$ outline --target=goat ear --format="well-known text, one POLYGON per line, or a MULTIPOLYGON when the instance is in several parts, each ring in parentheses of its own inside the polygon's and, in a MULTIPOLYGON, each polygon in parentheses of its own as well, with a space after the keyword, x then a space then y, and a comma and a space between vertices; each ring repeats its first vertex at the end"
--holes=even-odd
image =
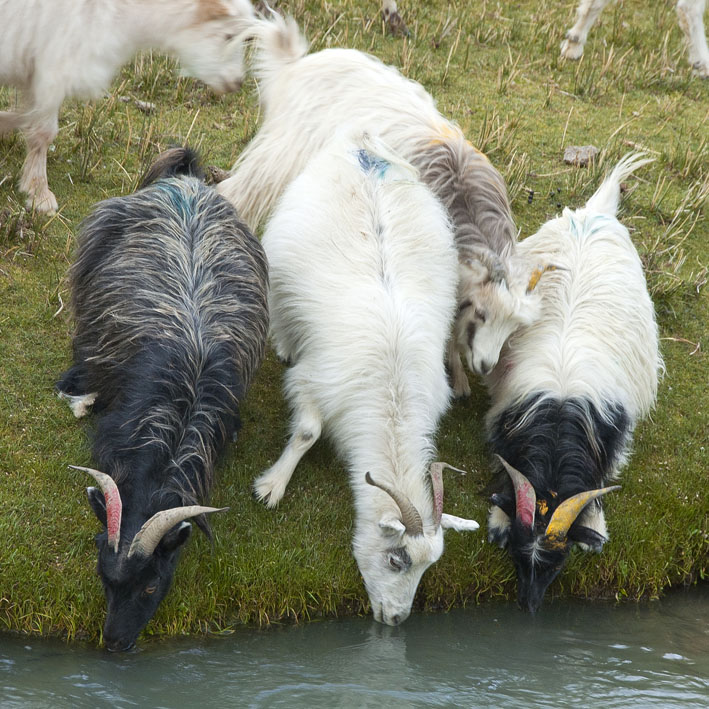
POLYGON ((189 522, 183 521, 165 535, 160 542, 159 547, 166 552, 172 552, 186 542, 190 535, 192 530, 192 526, 189 522))
POLYGON ((567 534, 567 539, 582 546, 584 548, 596 552, 601 552, 607 538, 591 528, 581 525, 572 525, 567 534))
POLYGON ((507 545, 510 536, 511 518, 502 508, 494 504, 490 509, 488 520, 488 539, 490 543, 496 544, 503 548, 507 545))
POLYGON ((89 503, 94 513, 103 526, 107 528, 107 518, 104 493, 100 489, 91 486, 86 488, 87 495, 89 503))
POLYGON ((394 535, 398 537, 404 534, 407 529, 401 520, 397 518, 384 518, 379 521, 379 526, 385 534, 394 535))
POLYGON ((452 529, 460 532, 465 531, 474 531, 478 529, 479 525, 476 521, 467 519, 444 513, 441 515, 441 526, 443 530, 452 529))

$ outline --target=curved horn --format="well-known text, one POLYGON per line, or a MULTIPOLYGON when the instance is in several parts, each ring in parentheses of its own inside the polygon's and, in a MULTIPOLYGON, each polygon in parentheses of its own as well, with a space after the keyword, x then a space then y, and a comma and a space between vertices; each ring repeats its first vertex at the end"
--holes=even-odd
POLYGON ((423 534, 423 525, 421 517, 418 511, 409 498, 404 494, 384 484, 375 482, 368 471, 365 475, 365 479, 367 483, 384 491, 395 501, 400 510, 403 523, 406 529, 406 533, 414 536, 423 534))
POLYGON ((108 545, 113 548, 114 553, 118 551, 122 512, 122 502, 118 488, 114 480, 107 474, 90 468, 79 466, 70 465, 67 467, 89 473, 96 481, 104 495, 106 506, 108 545))
POLYGON ((443 511, 443 483, 442 474, 444 469, 448 468, 464 475, 465 471, 456 468, 444 462, 435 462, 430 465, 429 472, 431 478, 434 504, 434 515, 433 520, 435 525, 439 527, 443 511))
POLYGON ((489 249, 479 249, 475 248, 470 255, 471 260, 477 260, 487 268, 490 280, 494 283, 505 283, 507 286, 507 270, 499 254, 489 249))
POLYGON ((603 488, 579 493, 569 498, 560 504, 556 509, 553 514, 545 532, 545 538, 554 541, 559 541, 565 539, 569 529, 578 516, 589 503, 601 496, 611 491, 620 489, 620 486, 612 486, 603 488))
POLYGON ((143 556, 151 555, 165 534, 175 525, 188 518, 203 514, 228 510, 230 508, 217 508, 195 505, 191 506, 177 507, 159 511, 147 520, 136 534, 131 543, 127 556, 129 558, 134 555, 143 556))
POLYGON ((516 516, 523 526, 529 529, 533 529, 536 503, 536 494, 534 489, 530 482, 524 475, 509 464, 501 456, 496 454, 496 456, 503 466, 509 475, 513 483, 515 493, 516 507, 516 516))

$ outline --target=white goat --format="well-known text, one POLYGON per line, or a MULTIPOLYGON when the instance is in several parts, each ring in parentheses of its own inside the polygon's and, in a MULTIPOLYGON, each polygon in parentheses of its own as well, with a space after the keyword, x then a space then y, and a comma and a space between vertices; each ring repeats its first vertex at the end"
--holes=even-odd
POLYGON ((285 192, 264 234, 263 245, 269 260, 271 332, 278 355, 292 363, 286 374, 285 390, 293 408, 292 435, 279 460, 255 481, 255 494, 271 508, 279 502, 299 460, 326 429, 348 466, 357 510, 353 549, 377 620, 394 626, 407 618, 422 573, 443 553, 443 529, 474 530, 478 523, 442 513, 442 463, 431 465, 432 486, 427 479, 433 451, 432 437, 450 398, 444 366, 445 345, 455 309, 456 252, 444 208, 418 179, 415 170, 380 144, 364 138, 355 142, 338 138, 316 156, 285 192))
MULTIPOLYGON (((678 0, 676 7, 679 25, 683 32, 689 49, 689 61, 697 75, 704 78, 709 78, 709 48, 705 34, 703 16, 706 5, 706 0, 678 0)), ((561 45, 561 55, 568 59, 579 59, 582 55, 588 34, 603 10, 613 0, 581 0, 577 12, 577 22, 566 34, 566 38, 561 45)))
POLYGON ((541 264, 553 263, 558 267, 537 286, 542 311, 538 322, 513 334, 488 382, 492 405, 486 417, 492 450, 502 458, 503 468, 489 517, 489 539, 509 549, 517 570, 520 606, 535 612, 546 589, 561 568, 573 543, 600 551, 608 535, 600 502, 592 502, 613 488, 603 487, 615 478, 626 461, 635 425, 654 405, 662 363, 658 346, 658 331, 639 256, 626 229, 616 218, 622 180, 648 161, 632 154, 621 160, 583 209, 567 210, 518 245, 518 255, 528 261, 532 282, 538 278, 541 264))
POLYGON ((106 89, 117 70, 139 49, 153 47, 176 54, 181 61, 183 73, 200 79, 220 92, 237 90, 243 79, 242 34, 255 17, 249 0, 102 0, 98 2, 77 2, 73 0, 0 0, 0 83, 18 87, 22 93, 18 111, 0 112, 0 136, 21 129, 27 141, 27 153, 20 181, 20 189, 28 195, 28 206, 44 212, 54 212, 58 203, 49 188, 46 170, 47 149, 57 134, 59 108, 65 97, 71 95, 95 97, 106 89))
MULTIPOLYGON (((263 125, 237 161, 232 175, 216 188, 235 205, 240 215, 254 230, 272 208, 282 191, 301 171, 309 158, 329 140, 338 127, 347 123, 382 137, 395 151, 419 170, 422 179, 445 205, 453 221, 460 264, 460 281, 466 288, 458 297, 466 306, 460 309, 459 329, 467 329, 465 323, 475 320, 476 313, 493 320, 497 312, 513 311, 524 320, 525 295, 513 302, 507 287, 510 279, 507 266, 514 250, 516 235, 504 179, 485 157, 468 142, 459 127, 441 115, 432 97, 418 84, 375 58, 353 49, 328 49, 306 56, 307 45, 294 22, 278 18, 257 28, 255 65, 264 117, 263 125)), ((468 383, 455 348, 449 362, 455 395, 469 393, 468 383)), ((472 346, 477 350, 470 359, 478 371, 487 372, 495 363, 499 351, 490 352, 478 348, 477 340, 472 346)), ((461 346, 470 347, 469 339, 461 346)))

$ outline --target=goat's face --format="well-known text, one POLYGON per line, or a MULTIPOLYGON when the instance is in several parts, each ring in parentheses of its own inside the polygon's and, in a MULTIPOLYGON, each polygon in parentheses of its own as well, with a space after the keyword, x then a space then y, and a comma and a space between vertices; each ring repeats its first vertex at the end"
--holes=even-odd
POLYGON ((475 521, 443 513, 443 469, 450 466, 444 462, 431 463, 429 471, 431 479, 432 501, 423 500, 419 510, 404 492, 382 482, 376 482, 368 472, 364 478, 370 486, 378 488, 383 492, 362 495, 353 546, 355 556, 369 596, 375 620, 391 625, 398 625, 409 616, 415 593, 422 575, 428 567, 440 558, 443 550, 443 530, 474 531, 479 527, 475 521), (382 503, 381 493, 387 494, 391 498, 382 503))
POLYGON ((419 582, 426 569, 440 558, 444 547, 442 527, 438 526, 435 530, 427 530, 422 534, 408 535, 399 519, 381 519, 378 524, 368 524, 366 528, 358 529, 354 541, 354 554, 367 591, 375 620, 390 625, 398 625, 408 618, 419 582))
POLYGON ((570 544, 566 539, 560 543, 547 543, 544 533, 538 533, 526 526, 515 518, 511 520, 500 508, 492 507, 488 525, 490 541, 497 542, 509 552, 516 570, 518 589, 518 604, 521 609, 534 613, 541 605, 546 590, 562 569, 570 549, 570 544))
POLYGON ((500 274, 491 273, 488 267, 476 260, 465 260, 459 264, 458 312, 454 328, 455 341, 459 352, 465 355, 469 369, 480 375, 488 375, 497 363, 503 346, 510 337, 520 328, 531 324, 539 317, 541 302, 539 296, 533 292, 527 293, 527 280, 516 278, 514 273, 500 274))
POLYGON ((103 633, 103 641, 108 651, 124 651, 133 647, 141 631, 151 619, 170 588, 179 556, 179 550, 190 534, 191 524, 182 521, 165 536, 153 553, 146 557, 134 556, 128 557, 128 544, 117 554, 109 547, 105 533, 97 535, 96 541, 99 551, 97 570, 105 592, 107 610, 103 633))
POLYGON ((98 572, 104 588, 107 602, 107 613, 104 629, 104 643, 110 651, 123 651, 132 647, 141 631, 152 617, 171 586, 180 550, 190 536, 191 526, 185 519, 210 512, 220 511, 215 508, 199 506, 184 506, 160 510, 149 517, 133 507, 129 519, 123 519, 121 495, 114 480, 105 473, 86 468, 80 468, 93 476, 101 486, 101 490, 91 486, 87 490, 89 503, 105 530, 96 536, 98 551, 98 572))
POLYGON ((508 550, 516 569, 518 584, 518 603, 521 609, 535 613, 540 607, 546 590, 562 569, 573 544, 577 543, 596 551, 601 550, 606 538, 597 531, 583 524, 584 508, 602 495, 616 488, 610 487, 582 492, 563 500, 553 490, 536 491, 527 478, 500 458, 513 483, 514 496, 502 493, 494 493, 488 521, 488 539, 508 550))
POLYGON ((197 23, 179 33, 174 45, 180 59, 181 73, 201 80, 219 93, 237 91, 243 82, 245 73, 243 51, 245 37, 244 33, 254 21, 254 11, 249 0, 216 0, 206 4, 211 9, 202 22, 197 23))

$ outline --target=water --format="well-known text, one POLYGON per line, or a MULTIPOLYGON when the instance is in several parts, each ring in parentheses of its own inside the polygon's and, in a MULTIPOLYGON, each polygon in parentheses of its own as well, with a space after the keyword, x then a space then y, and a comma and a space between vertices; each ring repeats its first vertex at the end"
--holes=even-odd
POLYGON ((399 628, 384 627, 367 618, 316 622, 302 626, 238 632, 228 637, 143 642, 139 651, 115 656, 89 646, 0 635, 0 706, 4 709, 19 707, 312 707, 553 707, 683 707, 709 708, 709 585, 686 593, 675 593, 663 601, 638 606, 572 602, 546 604, 536 618, 523 614, 510 604, 490 605, 438 614, 415 614, 399 628))

